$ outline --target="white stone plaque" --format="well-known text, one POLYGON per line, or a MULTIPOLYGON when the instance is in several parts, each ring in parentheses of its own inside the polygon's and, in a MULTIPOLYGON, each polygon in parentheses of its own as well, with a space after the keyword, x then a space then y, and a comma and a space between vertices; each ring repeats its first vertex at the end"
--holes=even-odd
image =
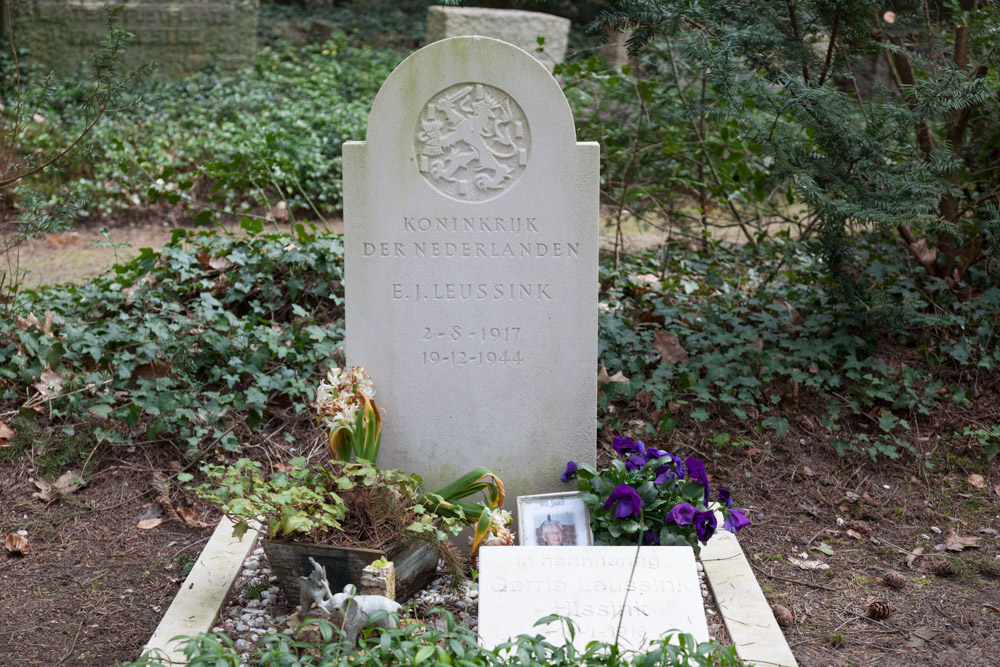
POLYGON ((707 641, 709 636, 693 551, 690 547, 597 547, 589 547, 483 547, 479 557, 479 633, 484 645, 491 648, 519 634, 543 634, 556 645, 569 641, 560 623, 534 627, 536 620, 551 614, 571 617, 577 629, 574 645, 582 649, 592 640, 614 643, 617 635, 619 647, 639 652, 672 631, 691 633, 698 641, 707 641))
POLYGON ((346 346, 348 362, 369 370, 385 420, 379 464, 420 474, 430 490, 479 465, 490 468, 505 481, 508 496, 564 490, 559 479, 567 460, 594 462, 596 434, 599 147, 594 143, 577 143, 571 110, 557 82, 532 56, 507 43, 482 37, 458 37, 437 42, 414 53, 389 76, 373 103, 365 142, 344 143, 346 346))

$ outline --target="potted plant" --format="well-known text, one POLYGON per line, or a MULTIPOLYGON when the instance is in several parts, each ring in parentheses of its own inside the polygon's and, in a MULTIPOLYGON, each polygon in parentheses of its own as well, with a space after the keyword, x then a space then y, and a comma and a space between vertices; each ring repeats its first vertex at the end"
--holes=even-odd
POLYGON ((328 431, 332 460, 313 464, 300 457, 280 465, 266 476, 261 463, 244 458, 229 466, 205 465, 202 469, 210 480, 194 489, 202 498, 216 505, 235 522, 234 535, 241 538, 252 524, 259 524, 264 534, 262 544, 281 587, 289 601, 299 599, 299 577, 310 574, 310 557, 325 567, 332 590, 340 590, 349 582, 360 588, 362 569, 382 557, 395 563, 397 600, 406 600, 433 578, 439 555, 457 575, 462 561, 448 540, 468 525, 474 528, 470 555, 474 557, 481 543, 513 543, 508 528, 510 514, 503 510, 504 488, 500 479, 486 468, 476 468, 450 484, 431 492, 424 491, 419 476, 376 466, 381 436, 381 416, 375 403, 371 380, 362 368, 333 369, 317 389, 316 404, 319 425, 328 431), (479 501, 469 499, 482 494, 479 501))
POLYGON ((691 546, 697 554, 717 530, 721 518, 723 529, 735 532, 750 524, 744 512, 734 508, 729 490, 719 487, 712 500, 712 490, 702 461, 694 457, 681 458, 676 455, 627 438, 617 437, 613 440, 614 455, 608 466, 599 472, 591 466, 570 461, 561 478, 564 483, 575 479, 583 501, 589 508, 595 545, 691 546))

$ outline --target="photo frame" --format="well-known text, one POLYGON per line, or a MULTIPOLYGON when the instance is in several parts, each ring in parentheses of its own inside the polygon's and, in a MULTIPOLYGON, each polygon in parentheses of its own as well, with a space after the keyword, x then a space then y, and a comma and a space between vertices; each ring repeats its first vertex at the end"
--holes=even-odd
POLYGON ((592 546, 593 536, 590 527, 589 511, 577 491, 521 496, 517 497, 519 545, 524 546, 592 546))

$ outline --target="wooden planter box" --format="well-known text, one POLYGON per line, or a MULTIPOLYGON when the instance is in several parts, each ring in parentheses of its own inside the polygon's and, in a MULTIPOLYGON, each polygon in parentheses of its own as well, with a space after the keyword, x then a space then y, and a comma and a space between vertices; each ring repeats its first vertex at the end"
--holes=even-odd
POLYGON ((309 576, 313 569, 309 561, 310 557, 325 568, 331 591, 335 594, 341 592, 347 583, 353 583, 360 592, 362 572, 365 567, 383 556, 394 564, 396 579, 396 600, 401 603, 407 601, 434 579, 439 552, 433 544, 420 540, 407 544, 392 545, 384 550, 344 547, 323 546, 263 539, 261 543, 280 587, 290 603, 294 605, 299 602, 300 576, 309 576))

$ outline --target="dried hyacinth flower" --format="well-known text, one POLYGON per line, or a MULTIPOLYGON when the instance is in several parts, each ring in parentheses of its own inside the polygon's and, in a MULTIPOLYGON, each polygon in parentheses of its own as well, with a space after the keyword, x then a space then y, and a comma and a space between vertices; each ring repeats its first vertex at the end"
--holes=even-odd
POLYGON ((514 546, 514 534, 510 531, 509 526, 512 521, 512 516, 509 511, 501 509, 492 509, 491 515, 490 525, 486 536, 483 540, 482 545, 491 546, 514 546))
POLYGON ((352 430, 355 424, 357 411, 361 405, 360 395, 363 394, 370 398, 374 396, 374 387, 370 377, 363 367, 353 366, 346 370, 336 367, 330 369, 325 380, 317 387, 315 405, 321 426, 332 432, 344 428, 352 430))

